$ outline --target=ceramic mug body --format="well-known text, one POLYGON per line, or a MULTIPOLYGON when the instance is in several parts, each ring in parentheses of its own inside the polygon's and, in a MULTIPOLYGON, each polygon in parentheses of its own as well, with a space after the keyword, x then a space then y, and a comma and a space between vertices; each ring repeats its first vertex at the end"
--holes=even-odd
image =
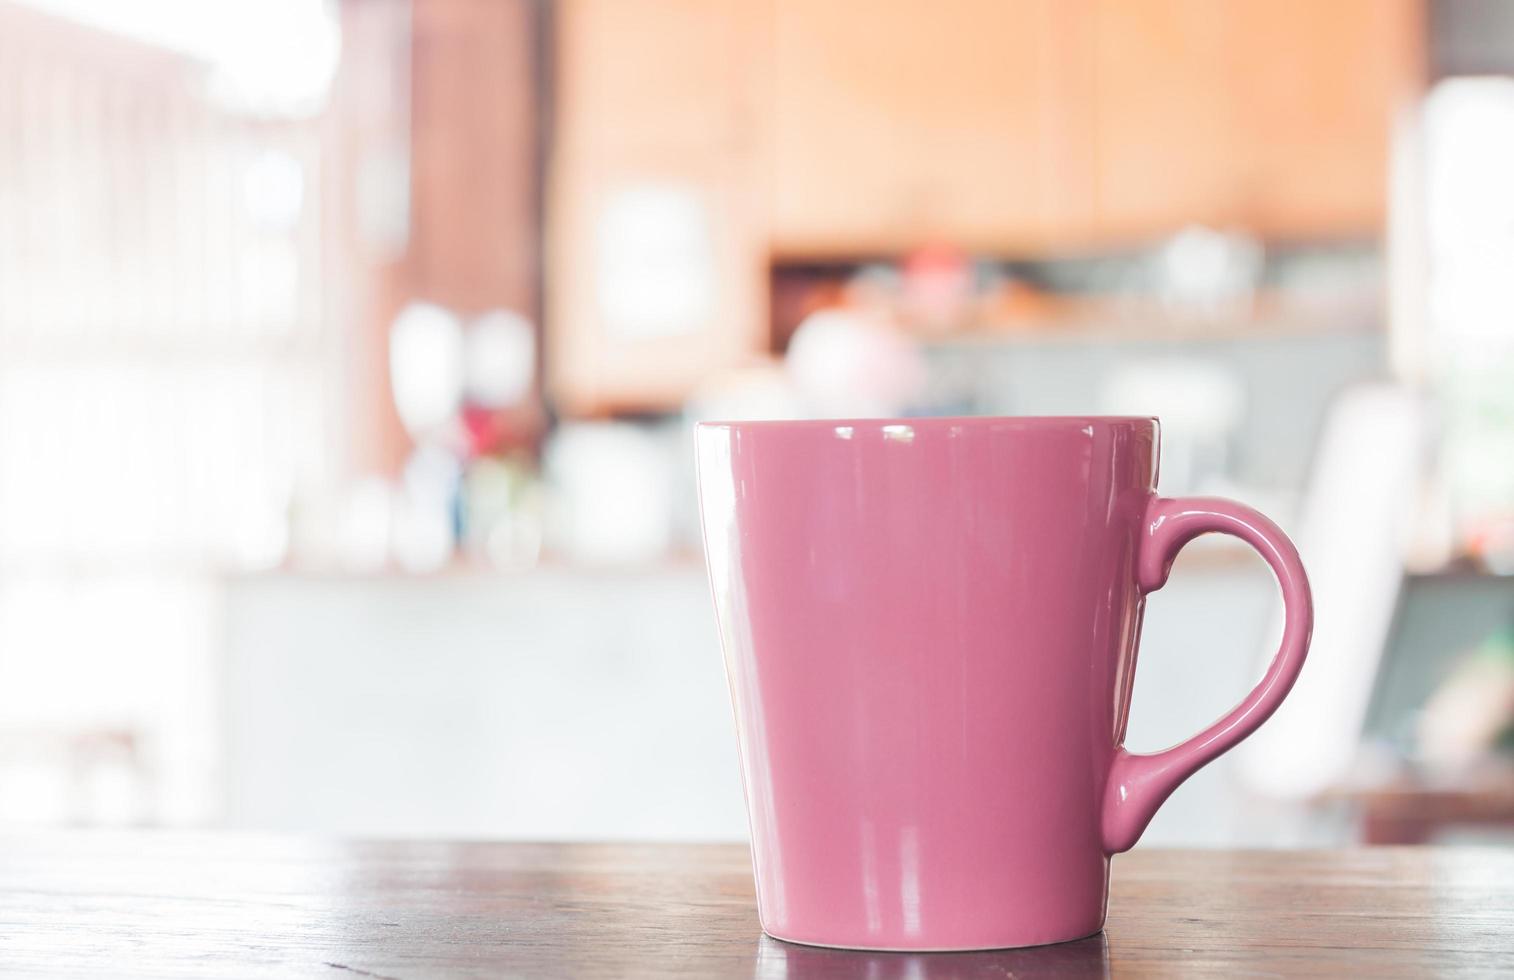
POLYGON ((741 748, 761 922, 773 937, 805 943, 875 949, 973 949, 1053 943, 1096 933, 1104 922, 1110 854, 1131 846, 1158 805, 1184 777, 1249 733, 1276 708, 1301 666, 1310 628, 1307 585, 1292 546, 1266 518, 1223 500, 1170 501, 1156 496, 1158 423, 1150 418, 982 419, 701 423, 696 437, 706 551, 741 748), (1234 533, 1258 547, 1280 576, 1289 608, 1283 645, 1267 677, 1242 705, 1188 743, 1152 757, 1122 751, 1144 595, 1162 584, 1178 547, 1209 529, 1234 533))

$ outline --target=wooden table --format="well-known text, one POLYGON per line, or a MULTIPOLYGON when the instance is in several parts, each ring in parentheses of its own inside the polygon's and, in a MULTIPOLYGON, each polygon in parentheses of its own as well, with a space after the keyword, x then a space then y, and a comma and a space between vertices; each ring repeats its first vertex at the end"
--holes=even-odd
POLYGON ((557 845, 347 842, 212 834, 80 834, 0 838, 0 974, 24 976, 324 977, 328 980, 407 980, 424 977, 793 977, 886 978, 1149 975, 1412 977, 1450 973, 1514 975, 1514 851, 1405 848, 1325 852, 1138 851, 1116 858, 1106 934, 1082 941, 1028 950, 956 954, 849 953, 783 944, 759 934, 746 847, 729 845, 557 845))

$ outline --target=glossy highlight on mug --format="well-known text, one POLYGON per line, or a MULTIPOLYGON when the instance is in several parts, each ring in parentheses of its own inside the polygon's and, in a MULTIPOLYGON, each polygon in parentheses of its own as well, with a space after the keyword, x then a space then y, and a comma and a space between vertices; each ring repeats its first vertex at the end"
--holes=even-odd
POLYGON ((1307 580, 1291 543, 1266 517, 1230 501, 1156 496, 1158 427, 1151 418, 1072 417, 842 420, 700 424, 696 436, 706 552, 741 749, 761 921, 770 936, 808 944, 874 949, 953 950, 1039 945, 1092 935, 1103 926, 1110 856, 1133 845, 1161 803, 1189 775, 1249 734, 1276 709, 1303 666, 1311 619, 1307 580), (1257 548, 1277 574, 1288 610, 1283 642, 1266 676, 1246 700, 1193 739, 1159 754, 1135 755, 1122 749, 1145 594, 1161 587, 1177 551, 1197 533, 1231 533, 1257 548))

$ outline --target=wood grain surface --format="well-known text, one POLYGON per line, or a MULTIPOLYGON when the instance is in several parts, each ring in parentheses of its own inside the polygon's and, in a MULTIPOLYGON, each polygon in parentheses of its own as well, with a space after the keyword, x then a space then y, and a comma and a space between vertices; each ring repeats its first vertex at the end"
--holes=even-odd
POLYGON ((1137 851, 1115 859, 1107 931, 1089 940, 1028 950, 953 954, 850 953, 784 944, 759 934, 746 847, 737 845, 589 845, 349 842, 229 835, 67 833, 0 838, 0 972, 7 976, 323 977, 329 980, 408 980, 425 977, 690 977, 961 978, 1021 976, 1398 976, 1514 974, 1514 851, 1393 848, 1331 852, 1137 851))

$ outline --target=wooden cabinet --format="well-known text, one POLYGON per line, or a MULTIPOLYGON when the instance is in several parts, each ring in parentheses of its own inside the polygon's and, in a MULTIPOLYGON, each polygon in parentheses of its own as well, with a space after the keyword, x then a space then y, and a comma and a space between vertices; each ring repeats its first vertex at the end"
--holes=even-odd
POLYGON ((894 255, 936 240, 990 255, 1035 258, 1146 244, 1196 222, 1286 240, 1373 236, 1383 225, 1390 117, 1415 93, 1420 77, 1420 0, 942 0, 928 4, 886 0, 562 0, 556 10, 555 121, 549 172, 548 359, 552 392, 570 413, 675 405, 706 375, 764 349, 768 263, 774 257, 894 255), (658 265, 605 271, 637 248, 612 234, 619 216, 656 199, 707 260, 707 271, 658 265), (695 296, 668 330, 643 330, 623 309, 616 275, 695 296))
POLYGON ((845 0, 775 0, 772 138, 773 166, 773 238, 776 249, 797 254, 883 252, 912 248, 932 238, 988 250, 1041 249, 1078 224, 1087 172, 1078 126, 1085 98, 1068 52, 1067 5, 1056 0, 1022 0, 1013 3, 953 0, 922 4, 890 2, 863 5, 845 0))
POLYGON ((1195 222, 1236 228, 1273 238, 1371 236, 1382 227, 1390 118, 1420 81, 1418 0, 1063 0, 946 0, 928 6, 887 2, 863 7, 845 0, 774 0, 773 235, 777 249, 793 253, 896 251, 935 238, 993 252, 1045 254, 1066 245, 1100 247, 1146 240, 1195 222))
POLYGON ((548 193, 549 387, 559 407, 572 414, 674 407, 710 372, 738 363, 760 348, 766 323, 765 121, 762 98, 768 54, 763 5, 745 0, 570 0, 557 4, 556 126, 548 193))
POLYGON ((1091 115, 1096 242, 1121 242, 1158 236, 1190 222, 1238 228, 1268 239, 1372 236, 1380 230, 1385 212, 1389 135, 1393 112, 1413 95, 1420 78, 1418 3, 1408 0, 1335 0, 1327 5, 1300 0, 1091 0, 1078 49, 1089 52, 1093 87, 1091 115))
POLYGON ((1290 239, 1378 233, 1385 219, 1391 125, 1396 111, 1409 107, 1423 85, 1423 6, 1420 0, 1265 0, 1236 3, 1229 33, 1233 58, 1228 84, 1234 93, 1233 113, 1241 123, 1244 155, 1235 163, 1241 207, 1237 222, 1267 237, 1290 239))
POLYGON ((1190 222, 1227 225, 1237 216, 1235 162, 1242 156, 1237 131, 1245 124, 1232 115, 1230 91, 1224 82, 1231 53, 1226 48, 1227 20, 1235 0, 1091 0, 1077 26, 1080 50, 1092 83, 1090 102, 1085 106, 1092 184, 1088 189, 1093 208, 1092 236, 1097 243, 1123 241, 1166 232, 1190 222))
POLYGON ((752 0, 565 0, 554 5, 557 64, 555 87, 559 148, 575 152, 591 148, 678 147, 702 154, 713 145, 730 146, 751 135, 749 117, 753 102, 754 65, 765 42, 753 33, 764 22, 763 3, 752 0))

